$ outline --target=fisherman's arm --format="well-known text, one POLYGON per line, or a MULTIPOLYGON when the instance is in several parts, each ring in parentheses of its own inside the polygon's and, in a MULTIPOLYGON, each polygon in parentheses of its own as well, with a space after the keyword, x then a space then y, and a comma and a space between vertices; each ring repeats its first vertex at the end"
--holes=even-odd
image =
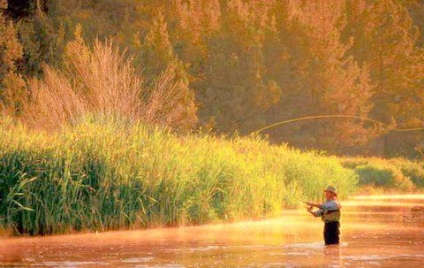
POLYGON ((306 204, 312 207, 314 207, 321 208, 323 204, 319 203, 307 202, 305 202, 306 204))
POLYGON ((311 206, 307 208, 307 211, 315 217, 319 217, 322 216, 323 210, 319 209, 320 210, 312 211, 312 208, 314 207, 311 206))

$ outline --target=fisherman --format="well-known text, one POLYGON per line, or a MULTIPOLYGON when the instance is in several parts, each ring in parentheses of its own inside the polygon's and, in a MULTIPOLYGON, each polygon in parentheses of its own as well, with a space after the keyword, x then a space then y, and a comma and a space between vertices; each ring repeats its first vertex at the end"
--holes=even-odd
POLYGON ((340 240, 340 221, 341 211, 340 213, 341 206, 337 199, 337 193, 336 188, 332 186, 329 186, 324 190, 326 198, 326 202, 322 204, 315 203, 309 202, 304 202, 309 206, 306 210, 316 217, 321 217, 322 221, 325 223, 324 228, 324 239, 326 245, 339 244, 340 240), (319 208, 315 211, 312 211, 313 207, 319 208))

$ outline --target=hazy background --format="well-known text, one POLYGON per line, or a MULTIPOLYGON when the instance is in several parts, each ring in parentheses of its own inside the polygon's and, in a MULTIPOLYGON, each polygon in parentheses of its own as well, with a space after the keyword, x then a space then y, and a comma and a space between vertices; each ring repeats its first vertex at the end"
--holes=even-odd
POLYGON ((218 133, 246 135, 267 125, 298 117, 324 115, 351 115, 379 121, 339 118, 306 120, 282 125, 262 132, 274 143, 285 143, 303 149, 317 149, 340 155, 416 156, 423 146, 424 134, 423 129, 399 133, 399 129, 424 128, 424 2, 420 0, 392 0, 370 1, 365 0, 311 1, 278 0, 256 1, 234 0, 82 0, 78 1, 56 0, 11 1, 1 0, 0 25, 0 102, 3 112, 34 126, 52 129, 76 119, 77 115, 111 111, 168 127, 179 133, 187 133, 197 129, 218 133), (113 86, 117 89, 113 92, 107 88, 113 86))

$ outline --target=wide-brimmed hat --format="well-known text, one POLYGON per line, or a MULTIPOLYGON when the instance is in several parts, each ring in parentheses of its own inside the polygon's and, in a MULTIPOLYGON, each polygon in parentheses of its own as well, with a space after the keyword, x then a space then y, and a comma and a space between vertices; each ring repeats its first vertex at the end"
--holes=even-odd
POLYGON ((335 187, 331 186, 328 186, 327 188, 322 191, 326 192, 330 192, 336 195, 337 195, 337 191, 335 187))

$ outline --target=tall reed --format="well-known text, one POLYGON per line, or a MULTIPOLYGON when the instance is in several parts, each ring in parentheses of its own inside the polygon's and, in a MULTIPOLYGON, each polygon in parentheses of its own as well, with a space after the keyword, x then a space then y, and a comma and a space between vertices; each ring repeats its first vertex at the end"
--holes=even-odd
POLYGON ((27 129, 23 126, 6 123, 0 124, 0 165, 1 225, 3 229, 13 229, 16 233, 51 234, 87 230, 103 230, 137 228, 156 226, 173 226, 248 219, 256 219, 280 214, 284 207, 298 205, 298 199, 321 199, 322 189, 331 183, 339 188, 342 197, 355 190, 356 179, 353 171, 343 168, 337 159, 320 155, 314 152, 305 153, 282 146, 272 146, 258 137, 226 139, 204 135, 179 136, 142 124, 133 125, 123 120, 102 120, 88 117, 76 125, 52 134, 27 129))

